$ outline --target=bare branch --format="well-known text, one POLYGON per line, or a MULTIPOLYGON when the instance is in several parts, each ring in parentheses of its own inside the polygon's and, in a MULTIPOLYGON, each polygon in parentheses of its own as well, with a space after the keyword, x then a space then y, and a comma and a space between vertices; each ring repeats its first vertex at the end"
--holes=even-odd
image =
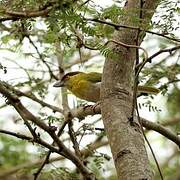
POLYGON ((23 140, 27 140, 33 143, 36 143, 43 146, 43 147, 47 147, 46 148, 51 150, 53 152, 57 152, 55 153, 61 154, 58 149, 44 141, 39 137, 37 138, 33 138, 22 134, 16 133, 9 131, 0 129, 0 133, 1 133, 13 136, 23 140))
POLYGON ((39 57, 46 66, 47 67, 51 78, 55 78, 53 79, 58 80, 58 77, 57 79, 56 74, 55 76, 51 69, 49 65, 44 59, 44 58, 40 52, 39 51, 36 45, 35 44, 27 34, 26 36, 29 40, 32 45, 36 50, 36 51, 39 56, 39 57))
POLYGON ((177 46, 170 48, 166 49, 162 49, 155 53, 151 56, 142 62, 143 63, 138 64, 136 68, 138 69, 138 72, 140 72, 147 62, 151 62, 153 58, 154 58, 163 53, 168 52, 171 54, 172 52, 177 50, 180 49, 180 45, 177 45, 177 46))
POLYGON ((30 18, 42 16, 47 16, 48 14, 52 9, 52 7, 47 7, 46 9, 38 11, 33 11, 29 12, 31 11, 27 11, 19 12, 21 11, 17 12, 19 11, 6 10, 5 13, 8 17, 9 15, 9 19, 11 17, 15 18, 14 17, 21 19, 24 18, 30 18))
MULTIPOLYGON (((45 162, 44 159, 42 163, 42 160, 42 159, 40 159, 34 162, 29 162, 21 164, 0 173, 0 178, 3 178, 16 173, 17 171, 22 169, 24 168, 28 168, 33 166, 34 168, 34 166, 38 167, 40 165, 45 162)), ((87 157, 93 153, 93 151, 103 146, 104 146, 108 145, 108 141, 101 140, 97 139, 96 141, 88 145, 88 148, 86 148, 82 150, 81 151, 81 155, 82 153, 83 157, 87 157)), ((61 157, 57 156, 59 157, 55 157, 48 160, 48 162, 46 162, 46 164, 51 163, 55 161, 60 161, 64 159, 64 157, 60 156, 61 157)))
POLYGON ((13 106, 20 115, 24 120, 28 120, 34 123, 41 128, 47 132, 55 142, 57 145, 59 149, 59 153, 73 162, 78 168, 84 177, 85 176, 90 178, 88 179, 93 179, 94 175, 88 171, 88 170, 77 156, 72 153, 62 142, 55 133, 56 128, 48 126, 43 122, 36 117, 29 111, 25 108, 19 99, 15 95, 11 94, 8 90, 4 85, 2 81, 0 81, 0 93, 2 94, 8 99, 9 103, 9 104, 13 105, 13 106))
POLYGON ((160 125, 156 123, 154 123, 143 118, 141 118, 142 125, 147 129, 153 130, 159 133, 175 143, 180 147, 180 137, 177 135, 173 133, 173 132, 166 128, 161 125, 160 125))
POLYGON ((88 18, 84 20, 90 21, 97 22, 99 23, 108 25, 113 27, 117 30, 119 30, 121 28, 125 28, 129 29, 138 30, 151 34, 159 36, 173 41, 180 42, 180 39, 176 39, 176 38, 169 37, 163 34, 151 31, 139 28, 140 27, 137 27, 125 25, 116 24, 112 22, 109 22, 102 20, 94 18, 88 18))
MULTIPOLYGON (((153 130, 159 133, 173 142, 179 146, 180 146, 180 137, 161 125, 147 120, 143 118, 141 118, 141 120, 143 127, 147 128, 145 129, 153 130)), ((94 110, 91 106, 83 107, 76 108, 71 111, 73 116, 78 118, 83 119, 83 117, 87 116, 88 115, 100 114, 100 105, 99 105, 95 107, 95 112, 94 110)))

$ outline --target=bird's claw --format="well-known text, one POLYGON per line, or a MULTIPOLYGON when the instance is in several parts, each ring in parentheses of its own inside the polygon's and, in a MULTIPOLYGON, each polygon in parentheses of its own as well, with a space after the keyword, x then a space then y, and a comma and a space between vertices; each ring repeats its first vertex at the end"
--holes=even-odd
POLYGON ((84 110, 89 107, 90 108, 92 109, 95 114, 96 112, 96 108, 99 104, 100 106, 100 101, 99 101, 93 105, 87 105, 83 107, 84 109, 84 110))

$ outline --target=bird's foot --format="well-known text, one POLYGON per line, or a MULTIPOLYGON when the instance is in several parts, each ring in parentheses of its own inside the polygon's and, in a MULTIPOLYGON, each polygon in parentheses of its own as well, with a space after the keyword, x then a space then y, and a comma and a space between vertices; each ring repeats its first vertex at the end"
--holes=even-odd
POLYGON ((96 107, 100 105, 101 102, 99 101, 97 102, 93 105, 88 105, 84 106, 84 110, 87 108, 91 108, 93 110, 94 114, 98 113, 96 111, 96 107))
POLYGON ((100 105, 101 103, 101 101, 97 101, 99 102, 96 102, 96 104, 94 104, 92 108, 93 108, 93 112, 96 113, 96 107, 100 105))
POLYGON ((80 102, 82 103, 78 103, 77 108, 82 107, 90 106, 85 102, 80 102))

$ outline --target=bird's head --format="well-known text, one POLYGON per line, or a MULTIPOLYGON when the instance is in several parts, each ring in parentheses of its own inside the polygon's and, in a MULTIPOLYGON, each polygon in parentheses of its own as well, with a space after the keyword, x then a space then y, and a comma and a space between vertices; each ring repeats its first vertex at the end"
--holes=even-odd
POLYGON ((74 76, 79 74, 83 72, 76 71, 74 72, 70 72, 64 75, 61 79, 61 80, 58 81, 52 86, 57 87, 68 87, 69 83, 71 83, 72 76, 73 78, 74 76))

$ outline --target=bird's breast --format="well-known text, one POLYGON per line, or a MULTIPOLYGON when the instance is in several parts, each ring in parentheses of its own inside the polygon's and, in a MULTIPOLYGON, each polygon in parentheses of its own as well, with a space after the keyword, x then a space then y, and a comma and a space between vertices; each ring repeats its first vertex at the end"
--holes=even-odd
POLYGON ((96 102, 100 100, 100 85, 99 83, 97 84, 86 81, 82 81, 84 80, 76 82, 71 88, 68 89, 73 93, 73 94, 81 99, 82 99, 92 102, 96 102))

